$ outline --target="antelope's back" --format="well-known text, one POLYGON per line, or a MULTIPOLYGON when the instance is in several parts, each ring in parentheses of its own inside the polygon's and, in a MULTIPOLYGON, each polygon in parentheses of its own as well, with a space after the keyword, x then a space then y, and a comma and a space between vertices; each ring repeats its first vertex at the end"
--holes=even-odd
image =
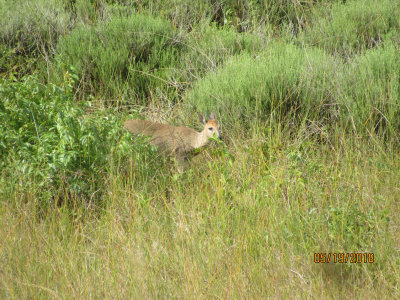
POLYGON ((151 136, 150 143, 153 145, 158 147, 161 151, 170 153, 181 154, 185 153, 192 150, 195 143, 197 132, 190 128, 182 126, 180 127, 143 120, 129 120, 124 123, 124 127, 132 133, 135 134, 140 134, 148 136, 151 136))
POLYGON ((134 134, 153 135, 156 130, 160 128, 163 124, 160 124, 149 121, 143 120, 129 120, 124 123, 124 127, 129 131, 134 134))

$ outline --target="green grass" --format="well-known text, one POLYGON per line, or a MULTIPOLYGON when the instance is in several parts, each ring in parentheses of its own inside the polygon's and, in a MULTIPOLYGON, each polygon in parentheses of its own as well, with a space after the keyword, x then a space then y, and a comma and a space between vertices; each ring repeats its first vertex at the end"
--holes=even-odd
POLYGON ((315 15, 311 20, 311 26, 305 30, 303 39, 311 45, 324 49, 330 53, 340 55, 344 57, 358 53, 366 49, 370 49, 379 46, 381 43, 391 39, 392 35, 400 30, 400 22, 398 17, 400 8, 400 4, 396 1, 387 0, 378 2, 371 0, 353 1, 342 4, 337 3, 327 8, 322 5, 314 10, 315 15))
POLYGON ((245 298, 398 299, 400 279, 399 230, 400 198, 399 119, 399 7, 396 1, 373 2, 368 0, 326 1, 195 1, 55 0, 50 2, 22 0, 0 2, 0 111, 0 299, 93 298, 245 298), (174 159, 166 159, 142 137, 134 137, 123 129, 123 120, 134 118, 144 118, 198 129, 197 112, 210 113, 213 109, 220 123, 223 141, 215 141, 191 160, 183 173, 177 173, 174 159), (374 253, 374 263, 314 263, 314 253, 374 253))
POLYGON ((378 132, 384 136, 398 136, 398 131, 400 127, 400 123, 398 119, 400 104, 400 71, 399 46, 394 46, 391 42, 386 45, 376 49, 372 49, 363 54, 356 57, 347 70, 342 81, 341 87, 343 88, 346 95, 343 100, 343 115, 347 115, 355 128, 361 129, 365 129, 370 132, 378 132))
POLYGON ((202 77, 209 72, 215 71, 228 60, 231 56, 242 53, 256 53, 262 50, 266 40, 254 34, 245 34, 234 31, 233 28, 220 29, 215 25, 202 24, 188 34, 184 41, 186 50, 183 52, 180 61, 180 68, 176 71, 184 76, 176 74, 178 78, 182 78, 181 81, 186 82, 189 86, 194 82, 202 77))
POLYGON ((206 163, 201 159, 193 162, 194 166, 177 180, 170 176, 143 183, 148 186, 146 191, 136 186, 133 178, 127 182, 119 172, 111 172, 101 214, 93 213, 93 207, 79 205, 74 209, 63 206, 48 212, 44 219, 37 219, 33 214, 34 192, 20 190, 3 196, 16 202, 3 205, 1 213, 1 230, 2 296, 19 298, 64 296, 90 298, 95 297, 228 297, 241 298, 246 296, 259 297, 312 296, 333 297, 368 297, 398 296, 399 264, 397 232, 399 209, 397 203, 400 192, 396 186, 400 176, 398 155, 388 148, 384 151, 372 142, 366 143, 338 139, 338 143, 322 146, 307 139, 280 143, 275 132, 266 142, 256 140, 259 136, 234 136, 230 150, 236 160, 230 162, 226 157, 211 153, 206 163), (318 265, 313 262, 314 252, 374 252, 375 264, 340 264, 318 265), (25 201, 18 200, 23 194, 25 201))
POLYGON ((13 76, 20 77, 33 72, 37 69, 45 69, 47 64, 49 64, 59 37, 64 34, 69 30, 69 13, 64 10, 62 6, 62 1, 58 0, 44 1, 12 1, 0 0, 0 42, 2 55, 0 61, 0 74, 12 74, 13 76))
POLYGON ((174 41, 175 37, 174 30, 170 24, 158 18, 141 15, 133 15, 129 17, 114 17, 110 22, 100 22, 95 27, 83 25, 76 28, 58 44, 56 60, 60 63, 60 71, 64 71, 70 66, 74 66, 80 79, 77 91, 83 95, 92 94, 108 99, 115 97, 116 102, 122 98, 122 94, 127 94, 123 99, 131 98, 136 103, 145 103, 150 91, 156 86, 168 85, 168 78, 169 68, 177 58, 179 50, 174 41))

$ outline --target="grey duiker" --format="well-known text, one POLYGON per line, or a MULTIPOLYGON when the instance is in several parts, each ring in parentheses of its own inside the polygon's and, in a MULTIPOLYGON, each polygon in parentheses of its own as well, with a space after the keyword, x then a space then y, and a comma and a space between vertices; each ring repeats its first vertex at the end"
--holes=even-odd
POLYGON ((208 121, 206 119, 201 113, 198 114, 200 122, 205 126, 202 131, 198 132, 193 129, 183 126, 175 126, 143 120, 129 120, 124 123, 124 127, 132 133, 150 136, 150 144, 158 147, 162 152, 176 157, 180 161, 187 159, 189 155, 194 152, 194 150, 207 145, 212 137, 220 138, 219 125, 213 112, 212 112, 208 121))

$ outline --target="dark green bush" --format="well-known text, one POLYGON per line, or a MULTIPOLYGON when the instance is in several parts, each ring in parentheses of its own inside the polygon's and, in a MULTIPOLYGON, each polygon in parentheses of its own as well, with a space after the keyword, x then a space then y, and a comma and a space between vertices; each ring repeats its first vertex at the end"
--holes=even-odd
POLYGON ((173 66, 177 58, 178 45, 176 43, 174 30, 170 24, 160 19, 137 14, 129 17, 115 17, 109 22, 99 22, 96 27, 79 26, 67 36, 61 40, 57 48, 57 60, 61 62, 64 69, 71 65, 76 68, 81 79, 80 85, 81 91, 87 92, 109 98, 121 98, 121 94, 140 102, 146 99, 152 89, 159 88, 164 86, 168 89, 168 77, 171 71, 169 67, 173 66))
POLYGON ((139 139, 133 142, 131 135, 124 130, 120 118, 114 113, 99 112, 90 114, 84 112, 87 107, 73 101, 72 84, 72 78, 61 87, 50 84, 44 86, 34 78, 30 77, 20 82, 0 81, 0 170, 18 177, 22 184, 27 188, 31 186, 42 187, 47 195, 48 202, 57 197, 57 193, 64 190, 71 194, 85 198, 90 197, 96 192, 96 196, 100 196, 103 191, 99 190, 107 179, 107 173, 111 164, 125 161, 128 157, 132 157, 136 166, 136 171, 140 176, 149 173, 151 177, 157 170, 146 167, 146 160, 152 159, 155 150, 139 139))
POLYGON ((186 100, 189 108, 202 111, 209 111, 213 110, 220 111, 223 118, 236 119, 242 115, 245 122, 251 123, 256 119, 265 120, 273 115, 282 116, 292 112, 301 119, 307 117, 311 118, 332 117, 335 113, 335 73, 340 67, 333 59, 318 50, 307 48, 301 49, 289 44, 279 43, 272 43, 257 57, 246 54, 235 56, 216 72, 211 72, 197 82, 194 86, 186 95, 186 100))
POLYGON ((384 0, 380 1, 370 0, 355 0, 348 1, 344 4, 335 4, 330 8, 323 7, 319 10, 316 10, 312 20, 311 25, 303 34, 302 38, 312 46, 317 46, 326 50, 330 53, 336 53, 345 56, 375 47, 385 40, 386 35, 391 35, 391 31, 398 31, 400 28, 400 1, 384 0))
POLYGON ((5 77, 12 78, 17 79, 15 78, 20 78, 24 76, 24 74, 28 74, 34 72, 42 60, 33 57, 29 57, 20 54, 17 48, 12 49, 7 46, 3 44, 0 44, 0 74, 5 77))

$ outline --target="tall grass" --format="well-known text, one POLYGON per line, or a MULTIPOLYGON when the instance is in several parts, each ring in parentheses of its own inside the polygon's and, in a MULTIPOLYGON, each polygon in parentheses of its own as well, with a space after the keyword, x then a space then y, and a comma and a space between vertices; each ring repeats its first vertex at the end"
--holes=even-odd
POLYGON ((58 0, 45 1, 41 0, 37 1, 12 1, 0 0, 0 44, 3 48, 0 69, 2 73, 11 73, 15 76, 20 76, 32 72, 40 65, 46 67, 45 62, 48 63, 53 54, 59 37, 65 34, 69 29, 69 13, 64 10, 62 5, 62 1, 58 0), (35 57, 38 61, 29 60, 30 57, 35 57))
POLYGON ((241 0, 215 1, 210 0, 206 1, 193 1, 183 0, 161 1, 146 1, 134 2, 118 1, 120 4, 129 3, 128 5, 133 6, 139 11, 148 11, 154 15, 160 15, 169 20, 173 23, 175 27, 187 29, 195 28, 199 22, 215 23, 219 26, 231 26, 240 32, 245 32, 252 31, 256 29, 271 30, 278 33, 282 30, 291 29, 297 31, 301 27, 307 24, 311 9, 318 3, 327 3, 338 2, 338 0, 298 1, 286 0, 268 1, 241 0))
POLYGON ((29 54, 42 54, 46 51, 53 51, 59 37, 67 30, 69 14, 65 12, 59 0, 43 1, 6 1, 2 0, 0 4, 0 42, 11 48, 18 48, 18 51, 29 54))
POLYGON ((380 45, 383 41, 391 39, 392 34, 400 29, 399 13, 400 5, 398 1, 393 1, 387 0, 378 2, 371 0, 358 0, 354 1, 348 1, 344 4, 335 4, 331 7, 320 6, 314 10, 315 15, 311 20, 311 26, 304 31, 303 39, 311 45, 322 48, 332 54, 338 54, 344 57, 358 53, 363 50, 373 48, 380 45))
MULTIPOLYGON (((54 209, 39 223, 31 215, 33 191, 25 191, 27 201, 16 208, 3 204, 1 211, 1 253, 2 277, 0 293, 5 297, 133 297, 163 298, 168 297, 287 297, 398 297, 399 266, 397 233, 399 208, 396 202, 400 195, 396 183, 399 179, 399 160, 391 150, 382 151, 373 143, 364 144, 350 139, 323 146, 306 139, 292 140, 282 132, 274 131, 263 141, 258 140, 260 136, 232 137, 234 144, 229 148, 236 160, 231 161, 210 152, 207 164, 200 159, 194 162, 191 170, 179 177, 159 177, 141 184, 148 189, 138 188, 132 181, 127 182, 117 170, 108 173, 107 193, 104 197, 105 207, 101 214, 96 215, 84 206, 79 206, 71 216, 71 209, 64 207, 54 209), (375 264, 314 264, 313 252, 352 252, 374 252, 375 264)), ((17 183, 3 197, 12 198, 20 196, 17 183)))
POLYGON ((342 115, 348 117, 357 129, 365 129, 371 133, 378 132, 384 136, 389 136, 394 138, 398 137, 398 131, 400 128, 400 123, 398 118, 400 111, 400 68, 399 47, 389 43, 383 47, 372 49, 356 57, 347 70, 343 80, 342 87, 344 88, 346 95, 343 100, 343 110, 342 115))

